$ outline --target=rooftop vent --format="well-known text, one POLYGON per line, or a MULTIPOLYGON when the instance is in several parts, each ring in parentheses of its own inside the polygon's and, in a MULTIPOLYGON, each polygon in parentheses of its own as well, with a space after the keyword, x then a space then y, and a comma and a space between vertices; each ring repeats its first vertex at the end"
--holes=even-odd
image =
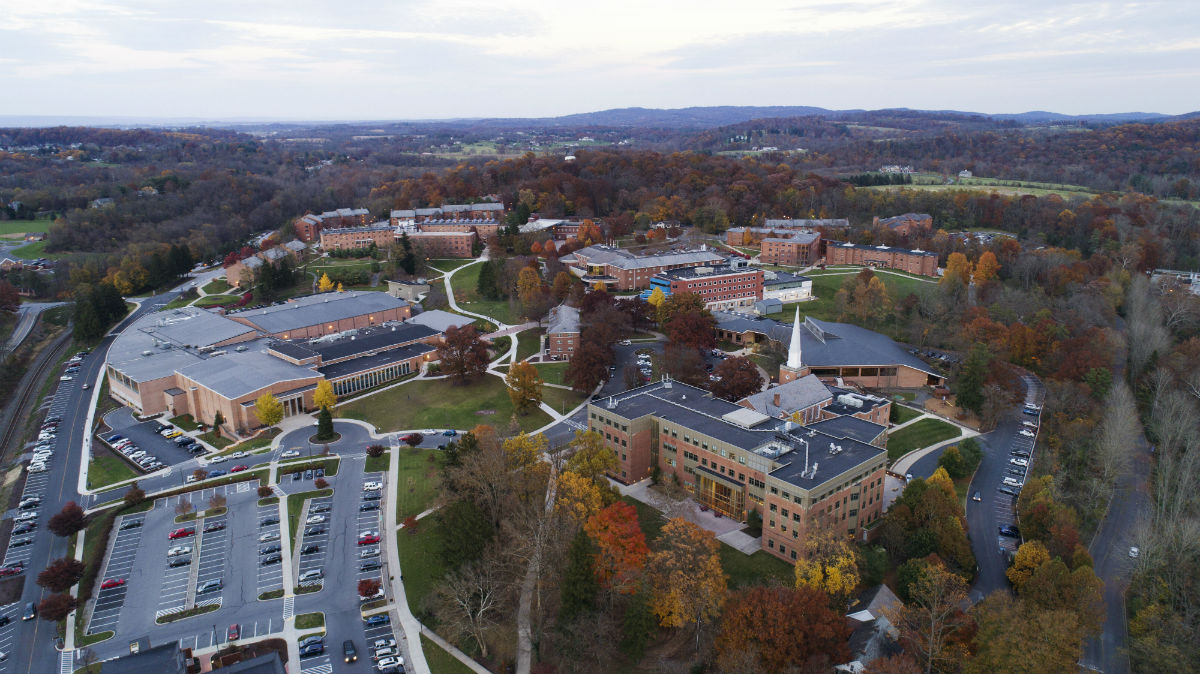
POLYGON ((606 405, 607 409, 614 409, 618 406, 612 396, 609 396, 608 400, 606 405))
POLYGON ((244 345, 240 345, 235 348, 235 351, 240 352, 244 352, 248 350, 248 347, 244 345))
POLYGON ((150 356, 153 354, 153 350, 144 350, 142 353, 143 356, 150 356))

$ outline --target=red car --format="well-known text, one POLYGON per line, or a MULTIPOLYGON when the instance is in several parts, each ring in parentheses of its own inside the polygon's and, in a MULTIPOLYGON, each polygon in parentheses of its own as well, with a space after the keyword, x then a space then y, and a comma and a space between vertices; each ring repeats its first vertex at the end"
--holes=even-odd
POLYGON ((195 534, 195 528, 181 528, 173 531, 168 534, 168 538, 171 540, 187 537, 195 534))
POLYGON ((19 567, 0 567, 0 577, 5 577, 9 576, 18 575, 23 572, 23 569, 19 567))
POLYGON ((244 465, 237 465, 230 469, 230 473, 235 473, 243 471, 248 469, 248 466, 244 465))
POLYGON ((238 639, 240 635, 240 628, 239 624, 235 623, 230 625, 227 631, 227 640, 232 641, 238 639))
POLYGON ((124 585, 127 581, 124 579, 115 578, 105 579, 101 585, 101 589, 108 589, 118 587, 124 585))
POLYGON ((360 546, 378 543, 380 540, 380 536, 367 536, 359 539, 358 544, 360 546))

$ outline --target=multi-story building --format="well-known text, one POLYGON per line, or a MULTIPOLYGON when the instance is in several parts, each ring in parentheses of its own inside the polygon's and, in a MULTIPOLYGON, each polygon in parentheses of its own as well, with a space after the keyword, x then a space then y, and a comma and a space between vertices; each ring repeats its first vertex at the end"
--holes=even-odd
POLYGON ((873 217, 873 226, 886 228, 900 235, 909 235, 922 233, 929 234, 932 230, 933 224, 932 215, 921 213, 906 213, 901 215, 885 218, 873 217))
POLYGON ((762 227, 735 227, 726 231, 726 243, 731 246, 757 248, 761 249, 761 260, 765 263, 797 266, 814 264, 820 258, 821 234, 816 228, 844 228, 850 226, 846 219, 801 220, 779 219, 766 219, 762 227))
POLYGON ((352 227, 323 229, 320 233, 320 245, 323 250, 351 250, 368 248, 374 245, 379 248, 385 249, 391 246, 395 239, 395 228, 387 222, 379 222, 374 224, 352 227))
POLYGON ((745 522, 750 510, 757 510, 763 518, 762 549, 782 559, 793 562, 802 551, 809 532, 819 528, 854 537, 882 514, 883 481, 887 460, 886 449, 840 434, 835 428, 819 429, 783 421, 718 398, 698 388, 666 380, 595 401, 588 406, 588 428, 601 434, 619 460, 612 477, 627 484, 649 477, 654 467, 689 488, 699 502, 732 519, 745 522))
POLYGON ((140 415, 191 415, 199 422, 212 424, 218 411, 228 427, 240 433, 260 425, 254 413, 255 401, 264 393, 271 393, 283 404, 285 417, 302 413, 313 408, 312 394, 321 379, 329 380, 340 396, 385 383, 417 370, 433 358, 442 333, 426 325, 402 322, 410 310, 408 303, 378 292, 362 293, 328 293, 271 307, 224 315, 191 306, 144 316, 117 336, 108 352, 106 372, 111 396, 133 408, 140 415))
POLYGON ((565 304, 561 304, 551 309, 548 319, 547 338, 547 353, 552 360, 570 360, 578 350, 580 345, 580 315, 578 309, 565 304))
POLYGON ((830 241, 826 249, 826 265, 858 265, 901 270, 910 273, 927 276, 938 277, 938 254, 931 252, 890 247, 881 245, 873 246, 836 242, 830 241))
POLYGON ((772 236, 762 239, 760 243, 761 249, 760 259, 763 263, 794 266, 806 266, 814 264, 819 258, 821 236, 819 232, 798 232, 787 236, 772 236))
POLYGON ((558 259, 574 274, 590 285, 600 282, 611 289, 622 290, 647 289, 653 276, 669 270, 706 265, 721 265, 726 262, 725 258, 702 246, 700 250, 666 252, 640 256, 621 249, 603 245, 593 245, 558 259))
POLYGON ((812 296, 812 280, 804 276, 778 271, 766 270, 764 274, 763 289, 763 300, 773 299, 783 303, 791 303, 809 300, 812 296))
POLYGON ((503 225, 495 219, 429 219, 415 225, 422 232, 454 232, 463 233, 476 232, 480 239, 486 240, 496 236, 503 225))
POLYGON ((309 242, 317 240, 322 230, 326 228, 341 228, 368 225, 372 217, 367 209, 358 209, 342 208, 336 210, 324 212, 320 214, 306 214, 294 222, 294 227, 297 235, 302 241, 309 242))
POLYGON ((651 278, 649 291, 658 289, 668 296, 678 293, 691 293, 701 296, 707 308, 726 310, 750 306, 763 297, 764 272, 760 269, 748 267, 742 259, 732 259, 729 265, 685 267, 662 272, 651 278))
POLYGON ((294 262, 299 260, 300 253, 305 247, 303 243, 297 240, 289 242, 263 250, 250 257, 237 262, 225 268, 226 280, 229 285, 241 288, 246 287, 253 283, 254 276, 264 263, 278 265, 281 260, 288 258, 294 262))
POLYGON ((469 258, 474 256, 474 247, 476 240, 476 233, 469 231, 429 231, 409 232, 408 237, 415 250, 425 257, 432 258, 469 258))
POLYGON ((390 214, 393 226, 398 225, 403 221, 410 220, 418 224, 430 221, 463 220, 502 221, 506 212, 504 205, 499 202, 482 202, 473 204, 443 204, 439 207, 392 210, 390 214))

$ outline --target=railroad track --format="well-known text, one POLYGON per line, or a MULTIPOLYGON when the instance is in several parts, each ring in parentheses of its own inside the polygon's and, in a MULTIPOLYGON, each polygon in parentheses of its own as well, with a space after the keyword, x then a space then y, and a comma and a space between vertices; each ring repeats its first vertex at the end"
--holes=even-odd
POLYGON ((0 457, 7 456, 14 443, 18 445, 27 421, 35 413, 36 393, 38 388, 57 364, 60 358, 70 345, 72 332, 69 328, 54 340, 51 345, 43 349, 34 360, 18 384, 3 416, 0 420, 0 457))

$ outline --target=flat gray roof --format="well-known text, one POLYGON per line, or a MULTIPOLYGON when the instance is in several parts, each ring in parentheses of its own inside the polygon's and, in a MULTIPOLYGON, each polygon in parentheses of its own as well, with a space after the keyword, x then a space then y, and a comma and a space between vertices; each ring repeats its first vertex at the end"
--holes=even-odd
POLYGON ((589 265, 598 265, 607 264, 623 269, 635 269, 682 264, 702 264, 707 263, 720 264, 726 262, 724 257, 712 251, 684 251, 659 253, 646 256, 637 256, 627 251, 606 246, 599 245, 583 248, 575 253, 577 258, 584 258, 589 265))
POLYGON ((565 304, 561 304, 551 309, 548 322, 547 334, 560 333, 576 333, 580 332, 580 315, 578 309, 565 304))
POLYGON ((421 312, 408 319, 407 323, 422 325, 444 334, 450 327, 460 327, 473 324, 475 319, 441 310, 434 309, 421 312))
POLYGON ((742 399, 754 409, 769 416, 774 417, 807 408, 813 405, 832 399, 832 393, 814 374, 806 376, 754 394, 742 399), (780 403, 775 405, 775 398, 778 394, 780 403))
POLYGON ((271 341, 264 339, 245 344, 249 348, 242 353, 230 348, 224 355, 210 357, 179 369, 178 373, 228 398, 237 398, 280 382, 317 377, 318 373, 309 368, 295 365, 265 352, 271 341))
POLYGON ((325 293, 294 299, 279 305, 239 312, 229 315, 248 321, 266 333, 275 334, 332 321, 409 306, 408 301, 393 297, 385 292, 371 291, 350 291, 339 293, 325 293))
POLYGON ((202 360, 202 356, 195 349, 203 348, 241 336, 257 333, 255 329, 204 309, 192 306, 148 314, 140 318, 116 336, 108 352, 107 363, 134 381, 145 382, 167 376, 180 368, 202 360))

